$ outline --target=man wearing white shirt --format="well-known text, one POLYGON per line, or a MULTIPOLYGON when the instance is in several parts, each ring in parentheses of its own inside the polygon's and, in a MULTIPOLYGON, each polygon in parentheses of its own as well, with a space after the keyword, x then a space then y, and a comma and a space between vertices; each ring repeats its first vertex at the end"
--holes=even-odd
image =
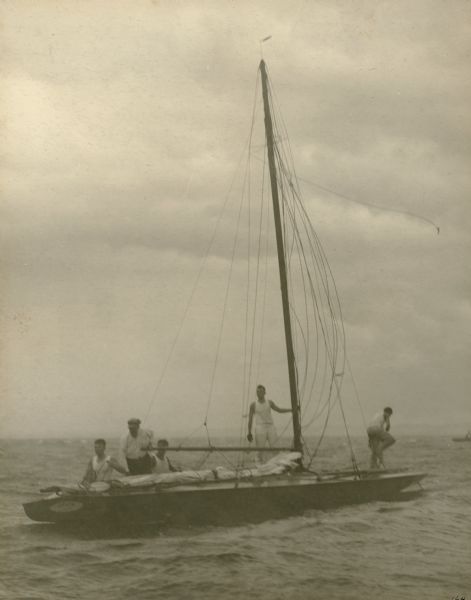
POLYGON ((152 468, 152 472, 156 474, 160 474, 174 472, 180 470, 173 466, 169 459, 166 455, 167 448, 169 447, 169 442, 165 439, 160 439, 157 443, 157 452, 152 455, 153 463, 152 468))
POLYGON ((376 469, 379 467, 385 468, 383 458, 383 454, 384 450, 395 443, 395 438, 389 433, 390 427, 390 418, 393 412, 390 407, 385 407, 383 411, 375 415, 367 429, 367 432, 369 440, 369 446, 371 450, 371 454, 370 469, 376 469))
POLYGON ((130 473, 132 475, 150 474, 152 471, 152 459, 147 450, 152 448, 153 436, 152 432, 140 428, 141 421, 135 417, 128 420, 128 427, 129 433, 122 438, 120 446, 121 453, 125 459, 130 473))
MULTIPOLYGON (((267 442, 270 447, 274 446, 277 439, 277 435, 272 416, 272 410, 279 413, 285 413, 292 412, 292 408, 279 408, 272 400, 266 399, 266 389, 264 385, 258 384, 256 390, 257 397, 256 401, 251 403, 249 411, 248 431, 247 438, 250 443, 253 441, 252 428, 253 421, 255 420, 255 434, 256 446, 262 448, 266 446, 267 442)), ((263 452, 259 450, 258 455, 258 461, 262 464, 264 459, 263 452)))
POLYGON ((106 441, 101 438, 95 440, 94 445, 95 454, 88 463, 86 472, 81 483, 85 485, 88 485, 95 482, 107 482, 113 479, 114 471, 115 470, 124 475, 129 475, 128 471, 114 458, 105 454, 106 448, 106 441))

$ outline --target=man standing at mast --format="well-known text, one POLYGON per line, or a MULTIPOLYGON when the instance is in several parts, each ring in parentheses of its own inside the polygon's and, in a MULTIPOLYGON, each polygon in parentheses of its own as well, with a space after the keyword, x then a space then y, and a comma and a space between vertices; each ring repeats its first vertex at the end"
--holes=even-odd
MULTIPOLYGON (((261 448, 266 446, 267 442, 269 447, 273 447, 277 439, 277 435, 272 416, 271 410, 280 413, 285 413, 292 412, 292 408, 280 408, 271 400, 265 399, 266 390, 263 385, 258 385, 256 389, 257 400, 250 405, 249 413, 248 432, 247 438, 249 442, 253 442, 252 428, 253 420, 255 415, 255 440, 256 446, 261 448)), ((259 462, 263 462, 263 452, 259 450, 258 455, 259 462)))

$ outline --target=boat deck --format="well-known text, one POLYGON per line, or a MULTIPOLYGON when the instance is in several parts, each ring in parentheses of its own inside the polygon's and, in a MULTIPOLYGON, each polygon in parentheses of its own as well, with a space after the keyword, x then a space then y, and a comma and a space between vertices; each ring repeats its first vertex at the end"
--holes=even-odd
POLYGON ((320 479, 313 472, 253 479, 245 481, 225 481, 142 488, 116 488, 105 493, 75 494, 54 494, 47 498, 24 504, 25 513, 33 520, 47 522, 78 522, 108 519, 124 522, 159 522, 163 521, 196 523, 203 522, 225 523, 229 520, 258 520, 295 514, 307 509, 326 509, 347 504, 355 504, 379 500, 396 500, 403 490, 420 482, 425 476, 424 472, 370 472, 359 479, 355 473, 341 475, 333 473, 320 479))

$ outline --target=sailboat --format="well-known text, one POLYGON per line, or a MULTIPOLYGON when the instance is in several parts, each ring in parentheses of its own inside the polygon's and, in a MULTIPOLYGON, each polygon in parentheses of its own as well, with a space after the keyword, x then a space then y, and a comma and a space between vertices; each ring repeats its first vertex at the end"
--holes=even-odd
MULTIPOLYGON (((374 470, 360 469, 352 451, 352 468, 340 471, 314 471, 311 466, 314 455, 310 454, 303 436, 301 387, 306 397, 312 397, 315 386, 299 376, 300 361, 293 332, 299 320, 294 299, 290 294, 290 284, 295 270, 291 269, 292 249, 297 249, 303 257, 297 271, 313 301, 305 307, 306 316, 326 342, 328 375, 323 376, 330 404, 324 404, 327 424, 333 404, 341 405, 339 374, 345 363, 337 359, 344 351, 343 330, 336 325, 335 317, 340 311, 335 285, 318 239, 313 229, 280 146, 278 122, 273 115, 273 96, 265 62, 262 58, 259 67, 262 90, 265 144, 274 219, 288 381, 291 401, 293 434, 292 443, 283 449, 287 453, 269 460, 263 467, 237 469, 229 474, 216 470, 184 472, 170 476, 145 476, 124 478, 119 485, 97 486, 88 490, 55 487, 50 495, 23 505, 27 516, 36 521, 62 523, 78 523, 108 520, 115 522, 226 522, 231 519, 262 519, 299 513, 307 509, 327 509, 343 505, 383 500, 397 500, 425 477, 425 473, 402 470, 374 470), (313 273, 306 255, 313 257, 313 273), (289 234, 286 219, 294 225, 289 234)), ((240 445, 227 447, 175 447, 168 450, 234 452, 263 451, 268 449, 240 445)))

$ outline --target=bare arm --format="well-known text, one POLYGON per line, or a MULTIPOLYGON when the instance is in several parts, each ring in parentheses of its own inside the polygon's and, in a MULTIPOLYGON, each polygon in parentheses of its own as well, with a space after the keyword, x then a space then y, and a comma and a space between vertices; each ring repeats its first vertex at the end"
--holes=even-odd
POLYGON ((250 406, 249 413, 248 430, 248 434, 250 435, 252 431, 253 416, 254 416, 255 409, 255 405, 253 402, 250 406))
POLYGON ((272 400, 269 400, 270 407, 276 412, 281 413, 287 413, 292 412, 292 409, 290 408, 281 408, 276 405, 272 400))
POLYGON ((167 462, 171 473, 172 472, 178 472, 179 470, 178 468, 174 467, 174 466, 167 457, 167 462))
POLYGON ((112 458, 110 458, 109 464, 117 471, 122 474, 126 475, 130 475, 129 474, 128 470, 121 465, 116 459, 112 458))

